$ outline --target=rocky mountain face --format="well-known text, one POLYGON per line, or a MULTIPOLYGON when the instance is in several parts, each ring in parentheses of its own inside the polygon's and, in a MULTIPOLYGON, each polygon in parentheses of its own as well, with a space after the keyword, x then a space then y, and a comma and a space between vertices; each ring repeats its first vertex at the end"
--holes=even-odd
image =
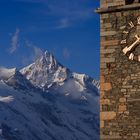
POLYGON ((0 140, 98 140, 99 138, 99 82, 88 76, 84 74, 80 74, 72 72, 67 68, 62 65, 55 59, 53 55, 46 51, 43 55, 32 64, 24 68, 19 71, 16 68, 12 69, 0 68, 0 140))

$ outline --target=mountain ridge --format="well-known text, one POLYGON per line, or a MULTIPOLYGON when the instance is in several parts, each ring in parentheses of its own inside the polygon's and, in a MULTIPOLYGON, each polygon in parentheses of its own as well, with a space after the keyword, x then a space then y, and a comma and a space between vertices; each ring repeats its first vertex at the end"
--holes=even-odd
POLYGON ((80 74, 72 72, 68 69, 62 65, 49 53, 45 52, 43 56, 42 56, 33 63, 26 67, 21 70, 13 69, 0 68, 0 133, 0 140, 53 140, 99 140, 99 82, 84 74, 80 74))
POLYGON ((100 88, 99 83, 99 82, 92 78, 84 74, 80 74, 70 71, 71 70, 65 67, 56 60, 54 56, 47 51, 42 56, 33 63, 20 70, 21 73, 29 80, 30 80, 33 85, 41 87, 50 87, 54 81, 55 84, 55 82, 59 84, 59 83, 61 84, 66 80, 70 78, 75 78, 75 79, 80 81, 83 85, 84 84, 84 80, 88 79, 93 79, 93 85, 96 85, 98 89, 100 88), (38 81, 34 81, 37 79, 38 77, 38 81), (37 77, 36 75, 37 73, 37 77))

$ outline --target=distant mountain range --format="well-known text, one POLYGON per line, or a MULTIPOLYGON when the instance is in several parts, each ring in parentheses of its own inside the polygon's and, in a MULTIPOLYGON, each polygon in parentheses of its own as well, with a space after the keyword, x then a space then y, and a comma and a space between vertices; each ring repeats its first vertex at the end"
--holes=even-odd
POLYGON ((10 69, 0 67, 0 140, 99 140, 99 90, 100 86, 99 82, 88 76, 84 74, 80 74, 73 72, 59 63, 52 54, 46 51, 42 56, 33 63, 26 67, 18 71, 16 68, 10 69))

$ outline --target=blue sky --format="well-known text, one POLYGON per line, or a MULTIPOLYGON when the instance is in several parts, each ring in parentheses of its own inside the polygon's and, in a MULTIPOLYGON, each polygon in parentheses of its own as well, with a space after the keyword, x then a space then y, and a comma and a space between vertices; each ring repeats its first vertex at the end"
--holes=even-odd
POLYGON ((12 67, 16 67, 21 68, 31 63, 42 54, 43 51, 47 50, 52 53, 53 53, 57 60, 65 66, 69 68, 73 71, 81 73, 85 73, 95 78, 99 79, 99 46, 100 42, 99 33, 99 15, 93 12, 99 5, 99 0, 1 0, 0 3, 0 62, 0 66, 12 67))

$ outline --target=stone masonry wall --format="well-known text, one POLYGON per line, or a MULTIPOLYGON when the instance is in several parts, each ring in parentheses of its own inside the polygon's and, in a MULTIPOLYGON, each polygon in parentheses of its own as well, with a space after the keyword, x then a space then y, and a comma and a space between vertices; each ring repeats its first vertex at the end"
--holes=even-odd
POLYGON ((104 8, 116 6, 124 5, 125 4, 125 0, 100 0, 100 3, 102 4, 100 4, 102 8, 104 8))
MULTIPOLYGON (((140 140, 140 63, 133 61, 128 60, 128 58, 122 53, 122 49, 120 43, 122 35, 121 34, 121 30, 126 23, 130 21, 130 17, 140 16, 140 10, 131 10, 127 11, 116 12, 106 13, 102 13, 100 21, 101 26, 100 27, 101 45, 100 54, 101 60, 100 65, 100 69, 101 77, 100 75, 101 85, 100 110, 100 130, 101 140, 140 140)), ((107 5, 113 2, 117 2, 117 0, 101 0, 102 7, 104 7, 105 1, 109 3, 107 5)), ((124 0, 119 0, 122 5, 124 0)), ((137 34, 140 34, 140 30, 137 30, 137 34)))
MULTIPOLYGON (((99 7, 104 8, 105 8, 117 6, 122 6, 126 4, 127 2, 128 1, 128 2, 132 1, 132 0, 100 0, 100 4, 101 6, 99 7)), ((133 1, 133 3, 139 3, 140 0, 133 0, 133 1)))

